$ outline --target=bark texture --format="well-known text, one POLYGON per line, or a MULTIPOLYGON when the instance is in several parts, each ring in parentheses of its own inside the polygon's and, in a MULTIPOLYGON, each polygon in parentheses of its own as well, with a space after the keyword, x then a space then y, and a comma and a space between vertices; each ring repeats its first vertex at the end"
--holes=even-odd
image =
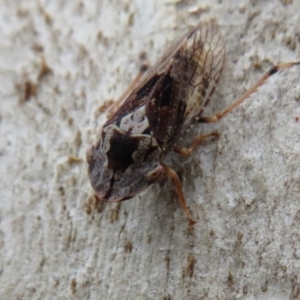
POLYGON ((177 202, 174 188, 170 182, 163 187, 156 185, 129 201, 119 204, 102 204, 95 201, 86 174, 85 149, 95 141, 106 116, 103 111, 105 104, 121 95, 139 70, 139 53, 146 52, 152 65, 162 53, 168 43, 202 20, 212 17, 217 19, 226 41, 227 52, 225 69, 208 111, 217 111, 229 104, 276 62, 299 60, 300 46, 300 1, 243 1, 239 0, 167 1, 154 0, 92 1, 0 1, 0 165, 0 299, 117 299, 296 299, 300 297, 300 121, 300 66, 281 72, 273 77, 242 105, 217 124, 195 127, 194 134, 219 130, 220 138, 201 147, 188 160, 173 155, 168 162, 180 175, 187 201, 198 223, 191 229, 177 202))

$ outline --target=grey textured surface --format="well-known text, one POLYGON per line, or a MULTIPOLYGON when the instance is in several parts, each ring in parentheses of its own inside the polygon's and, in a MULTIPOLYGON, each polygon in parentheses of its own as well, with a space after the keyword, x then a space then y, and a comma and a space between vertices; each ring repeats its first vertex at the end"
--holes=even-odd
POLYGON ((221 138, 202 147, 189 159, 171 157, 170 161, 180 176, 188 203, 198 221, 192 230, 179 206, 171 182, 162 187, 154 186, 132 200, 119 204, 96 205, 86 174, 85 150, 94 140, 106 117, 99 109, 104 102, 118 97, 127 86, 138 70, 140 52, 147 52, 150 62, 154 63, 169 42, 202 19, 216 17, 226 40, 227 48, 226 66, 211 107, 215 111, 224 107, 243 92, 274 63, 299 59, 300 17, 300 1, 146 1, 2 1, 0 5, 0 233, 0 299, 7 299, 209 299, 295 299, 300 297, 299 271, 300 267, 300 121, 300 68, 294 68, 275 75, 250 99, 216 125, 199 126, 199 130, 207 132, 217 128, 221 138), (46 59, 43 66, 41 55, 46 59))

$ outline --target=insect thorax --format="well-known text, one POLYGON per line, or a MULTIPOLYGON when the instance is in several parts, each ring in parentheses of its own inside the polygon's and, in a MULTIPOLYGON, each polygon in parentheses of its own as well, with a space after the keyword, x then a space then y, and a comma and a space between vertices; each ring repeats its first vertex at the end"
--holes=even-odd
POLYGON ((156 140, 151 134, 149 128, 149 123, 145 114, 145 107, 140 107, 133 112, 124 116, 112 124, 108 124, 103 127, 100 138, 93 150, 92 158, 89 168, 89 174, 92 185, 102 199, 109 201, 124 200, 137 194, 158 179, 160 170, 160 162, 162 158, 162 151, 156 140))

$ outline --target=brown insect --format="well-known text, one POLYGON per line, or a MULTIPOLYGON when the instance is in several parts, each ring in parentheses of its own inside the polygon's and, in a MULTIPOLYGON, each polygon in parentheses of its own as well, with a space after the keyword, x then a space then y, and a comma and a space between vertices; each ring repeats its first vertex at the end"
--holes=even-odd
POLYGON ((108 119, 102 128, 98 141, 87 150, 86 157, 89 165, 88 172, 91 184, 96 194, 100 199, 110 202, 130 199, 160 179, 165 174, 173 181, 180 204, 185 212, 191 225, 196 223, 192 217, 186 204, 180 181, 175 171, 163 163, 163 158, 172 151, 184 156, 190 155, 208 137, 217 135, 216 132, 197 136, 192 140, 190 148, 179 148, 175 145, 179 140, 192 125, 198 122, 212 123, 216 122, 234 109, 253 93, 272 75, 281 69, 289 68, 300 63, 300 62, 291 62, 277 65, 273 67, 266 73, 243 95, 222 111, 212 116, 203 116, 204 110, 212 96, 220 77, 224 65, 225 51, 224 41, 215 21, 208 21, 200 24, 174 43, 161 59, 142 78, 138 77, 123 98, 119 108, 114 107, 108 119))

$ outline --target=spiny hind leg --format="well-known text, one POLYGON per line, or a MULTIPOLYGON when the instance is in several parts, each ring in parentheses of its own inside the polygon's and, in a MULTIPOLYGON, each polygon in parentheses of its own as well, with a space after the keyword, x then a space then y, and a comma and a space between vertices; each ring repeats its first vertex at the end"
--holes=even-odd
POLYGON ((186 215, 188 219, 190 225, 195 225, 193 224, 197 223, 192 217, 189 209, 186 203, 182 188, 180 181, 175 171, 169 167, 163 164, 162 165, 163 167, 166 175, 173 181, 178 199, 180 204, 186 215))
POLYGON ((215 114, 216 115, 208 116, 200 116, 198 120, 198 122, 205 123, 213 123, 218 121, 232 111, 238 106, 246 99, 250 97, 262 84, 264 84, 267 79, 271 76, 275 74, 280 70, 282 69, 286 69, 292 67, 296 65, 300 65, 300 61, 296 62, 291 62, 279 64, 275 66, 274 66, 259 79, 249 90, 240 97, 237 99, 229 106, 220 112, 215 114))
POLYGON ((207 140, 207 139, 212 138, 218 137, 219 135, 217 131, 214 131, 208 134, 203 134, 195 137, 192 142, 190 147, 188 148, 182 147, 184 148, 177 148, 179 147, 174 148, 174 151, 179 154, 183 156, 188 156, 192 154, 198 147, 201 144, 207 140))

